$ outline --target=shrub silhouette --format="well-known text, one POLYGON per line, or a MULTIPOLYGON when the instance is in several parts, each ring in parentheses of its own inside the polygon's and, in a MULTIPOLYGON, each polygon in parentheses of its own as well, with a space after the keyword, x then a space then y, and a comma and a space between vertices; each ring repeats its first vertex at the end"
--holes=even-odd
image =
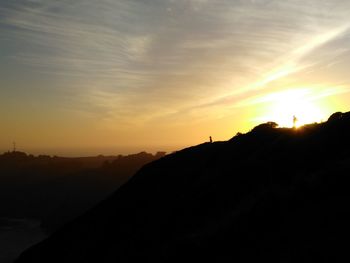
POLYGON ((274 129, 278 127, 278 124, 275 122, 270 121, 265 123, 264 123, 257 126, 252 129, 253 132, 260 131, 271 131, 269 130, 274 129))
POLYGON ((328 122, 331 122, 339 120, 343 117, 343 113, 341 112, 337 112, 335 113, 334 113, 328 118, 328 122))

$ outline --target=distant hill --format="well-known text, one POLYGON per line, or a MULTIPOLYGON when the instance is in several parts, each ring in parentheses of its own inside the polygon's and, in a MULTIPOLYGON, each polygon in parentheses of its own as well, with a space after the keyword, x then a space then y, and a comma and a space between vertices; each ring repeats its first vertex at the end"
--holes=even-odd
POLYGON ((34 156, 20 151, 3 153, 0 157, 0 218, 35 218, 42 222, 42 226, 50 233, 65 223, 89 209, 113 192, 145 164, 165 156, 165 152, 160 152, 154 155, 149 153, 143 152, 131 155, 84 157, 70 158, 44 155, 34 156))
POLYGON ((67 263, 108 262, 266 262, 349 262, 350 218, 349 214, 350 192, 350 113, 335 113, 324 123, 307 125, 298 129, 277 128, 269 123, 258 126, 246 134, 240 134, 225 142, 206 143, 171 154, 146 165, 115 193, 82 216, 66 225, 47 239, 23 253, 15 263, 63 262, 67 263))

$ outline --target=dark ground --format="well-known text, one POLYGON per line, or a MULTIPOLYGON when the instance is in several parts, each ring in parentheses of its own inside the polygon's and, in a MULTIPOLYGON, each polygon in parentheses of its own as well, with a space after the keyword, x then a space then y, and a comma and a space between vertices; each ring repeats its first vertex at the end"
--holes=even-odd
POLYGON ((299 129, 276 128, 274 123, 266 123, 258 126, 246 134, 239 134, 227 142, 206 143, 171 154, 144 166, 131 179, 108 198, 83 215, 67 224, 47 239, 23 253, 16 263, 68 263, 157 262, 161 263, 190 261, 199 262, 350 262, 349 246, 350 223, 350 113, 335 113, 326 123, 307 125, 299 129))

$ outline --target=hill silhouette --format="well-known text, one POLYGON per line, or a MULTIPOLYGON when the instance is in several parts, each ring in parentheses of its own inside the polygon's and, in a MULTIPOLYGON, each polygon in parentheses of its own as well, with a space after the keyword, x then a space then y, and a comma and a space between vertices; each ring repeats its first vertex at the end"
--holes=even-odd
POLYGON ((24 252, 15 263, 44 262, 178 262, 186 261, 235 262, 341 262, 349 260, 348 241, 350 234, 349 214, 350 192, 350 113, 335 113, 324 123, 307 125, 298 129, 288 128, 277 128, 271 123, 258 126, 246 134, 240 134, 225 142, 206 143, 179 151, 146 165, 111 196, 37 245, 24 252))
POLYGON ((91 208, 112 193, 145 164, 164 156, 165 152, 159 152, 155 155, 145 152, 141 152, 136 154, 113 156, 78 157, 72 158, 42 155, 36 156, 17 151, 3 153, 0 157, 0 218, 31 218, 39 220, 46 231, 50 233, 69 221, 91 208))

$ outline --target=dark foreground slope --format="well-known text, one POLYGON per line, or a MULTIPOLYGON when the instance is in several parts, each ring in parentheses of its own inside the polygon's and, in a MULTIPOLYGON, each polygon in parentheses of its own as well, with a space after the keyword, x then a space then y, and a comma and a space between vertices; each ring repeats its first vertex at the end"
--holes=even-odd
POLYGON ((349 257, 350 218, 348 214, 350 205, 350 113, 334 115, 327 123, 306 126, 299 130, 273 128, 268 124, 257 127, 250 133, 237 136, 227 142, 207 143, 180 151, 145 166, 126 184, 113 195, 83 216, 67 225, 51 237, 22 254, 17 263, 44 262, 179 262, 191 260, 195 262, 207 261, 216 262, 316 262, 346 262, 349 257))

